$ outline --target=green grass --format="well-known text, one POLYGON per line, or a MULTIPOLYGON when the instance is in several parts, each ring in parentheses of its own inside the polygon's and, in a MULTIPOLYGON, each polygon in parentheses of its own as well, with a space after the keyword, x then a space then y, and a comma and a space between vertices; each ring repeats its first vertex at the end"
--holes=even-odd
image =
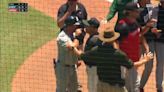
POLYGON ((7 11, 9 2, 17 2, 17 0, 0 0, 0 92, 11 92, 11 85, 12 79, 14 75, 19 67, 30 54, 31 54, 37 49, 48 41, 52 39, 56 36, 56 33, 58 30, 56 23, 52 18, 40 12, 35 10, 30 7, 28 12, 26 13, 17 13, 9 12, 7 11))

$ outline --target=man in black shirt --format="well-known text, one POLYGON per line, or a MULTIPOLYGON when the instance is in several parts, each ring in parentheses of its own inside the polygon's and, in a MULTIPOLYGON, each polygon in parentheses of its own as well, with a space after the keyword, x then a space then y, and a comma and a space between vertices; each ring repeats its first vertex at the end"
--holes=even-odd
POLYGON ((64 26, 64 22, 67 17, 70 16, 76 16, 80 19, 78 20, 87 19, 87 12, 83 4, 79 3, 78 0, 67 0, 67 2, 65 4, 61 5, 61 6, 58 11, 57 18, 57 23, 60 29, 64 26))
MULTIPOLYGON (((96 46, 102 43, 98 40, 98 29, 100 25, 100 23, 96 18, 92 18, 89 20, 83 20, 83 23, 86 29, 86 33, 90 34, 89 35, 89 37, 86 42, 84 50, 86 51, 91 50, 91 48, 96 46)), ((88 88, 89 92, 97 92, 97 86, 96 86, 98 81, 97 72, 97 68, 94 64, 90 63, 84 63, 86 64, 86 68, 88 79, 88 88)))

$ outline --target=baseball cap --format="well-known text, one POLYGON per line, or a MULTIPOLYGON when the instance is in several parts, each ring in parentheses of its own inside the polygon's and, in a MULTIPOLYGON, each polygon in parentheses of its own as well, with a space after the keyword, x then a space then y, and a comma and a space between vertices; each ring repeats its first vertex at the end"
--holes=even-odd
POLYGON ((131 2, 129 3, 127 3, 126 7, 125 5, 125 10, 132 11, 136 10, 143 11, 144 9, 140 7, 139 3, 131 2))
POLYGON ((90 20, 82 20, 83 25, 86 26, 92 26, 98 28, 100 26, 100 22, 95 18, 91 18, 90 20))
POLYGON ((74 16, 69 16, 65 21, 65 26, 74 25, 78 25, 76 26, 81 25, 80 21, 79 21, 78 17, 74 16))

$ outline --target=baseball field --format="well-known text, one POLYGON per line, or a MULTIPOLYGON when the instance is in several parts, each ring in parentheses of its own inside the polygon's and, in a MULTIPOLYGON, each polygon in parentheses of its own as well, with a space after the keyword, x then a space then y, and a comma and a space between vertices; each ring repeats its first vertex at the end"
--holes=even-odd
MULTIPOLYGON (((57 50, 55 40, 55 38, 59 30, 56 24, 56 17, 57 11, 60 5, 64 3, 67 0, 19 0, 21 1, 15 0, 0 0, 0 41, 0 80, 0 92, 54 92, 56 87, 55 84, 55 75, 53 65, 53 60, 56 56, 57 50), (24 12, 18 13, 8 11, 8 4, 13 2, 25 2, 29 4, 29 12, 24 12)), ((96 17, 100 20, 102 20, 108 12, 109 7, 111 3, 107 0, 78 0, 85 5, 88 12, 89 17, 96 17)), ((83 92, 88 92, 87 87, 87 78, 84 64, 78 69, 78 76, 83 86, 83 92)), ((146 86, 146 92, 155 92, 155 67, 154 67, 148 82, 146 86)), ((114 18, 108 26, 112 27, 114 25, 116 18, 114 18)), ((100 29, 103 30, 105 26, 101 26, 100 29)), ((141 67, 139 72, 141 73, 143 67, 141 67)))

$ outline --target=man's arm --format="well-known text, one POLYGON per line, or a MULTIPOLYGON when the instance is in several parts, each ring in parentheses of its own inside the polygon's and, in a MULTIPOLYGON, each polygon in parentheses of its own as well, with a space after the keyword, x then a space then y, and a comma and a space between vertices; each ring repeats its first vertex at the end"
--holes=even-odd
POLYGON ((142 35, 146 34, 150 29, 154 27, 154 26, 157 21, 156 19, 150 19, 152 20, 148 21, 148 23, 145 23, 147 24, 140 29, 142 29, 141 34, 142 35))
POLYGON ((143 58, 142 58, 138 61, 133 63, 133 61, 127 57, 127 55, 123 52, 121 52, 121 55, 118 59, 121 61, 122 65, 129 69, 133 67, 133 66, 137 68, 141 66, 147 62, 149 62, 152 58, 153 60, 153 54, 150 52, 146 54, 144 54, 143 58))
POLYGON ((150 51, 149 53, 145 54, 144 54, 143 58, 142 58, 137 62, 134 63, 134 65, 136 68, 139 67, 144 64, 148 62, 152 59, 153 59, 154 56, 153 55, 150 51))
POLYGON ((157 29, 156 26, 157 28, 156 24, 157 26, 158 14, 158 10, 159 12, 158 7, 156 7, 152 9, 152 13, 151 18, 148 22, 149 23, 145 23, 147 24, 143 27, 142 28, 143 32, 142 30, 142 35, 146 34, 151 28, 154 29, 158 30, 157 29))
POLYGON ((71 13, 67 11, 64 15, 64 16, 57 20, 58 27, 61 28, 64 26, 64 23, 66 19, 71 13))
POLYGON ((117 11, 117 0, 114 0, 110 8, 110 10, 107 16, 106 15, 106 20, 109 21, 114 17, 117 11))
POLYGON ((67 11, 65 12, 63 8, 67 8, 65 7, 60 7, 58 12, 57 19, 57 23, 59 28, 62 28, 64 25, 64 21, 65 23, 66 18, 72 14, 72 12, 76 10, 76 3, 71 4, 73 5, 69 5, 69 7, 67 11))

